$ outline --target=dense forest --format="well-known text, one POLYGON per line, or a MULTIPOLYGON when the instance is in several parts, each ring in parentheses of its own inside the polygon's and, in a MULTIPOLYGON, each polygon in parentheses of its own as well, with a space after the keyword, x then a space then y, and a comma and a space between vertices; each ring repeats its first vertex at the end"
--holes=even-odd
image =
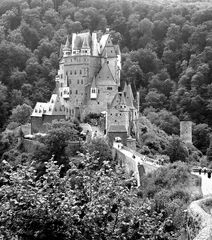
POLYGON ((179 134, 179 120, 192 120, 195 125, 194 130, 197 134, 206 135, 211 132, 212 120, 212 102, 211 98, 212 90, 212 9, 209 2, 198 2, 185 1, 162 4, 143 1, 111 0, 106 1, 98 0, 7 0, 0 3, 0 98, 0 128, 4 128, 9 122, 14 121, 10 117, 18 105, 33 107, 37 101, 48 101, 54 86, 54 78, 57 72, 60 47, 69 33, 70 39, 72 33, 88 29, 92 31, 104 31, 108 26, 114 43, 119 43, 122 51, 122 61, 121 88, 125 81, 132 83, 134 93, 140 91, 140 111, 151 121, 169 134, 179 134))
MULTIPOLYGON (((201 197, 200 181, 191 174, 191 165, 212 166, 212 141, 208 149, 212 125, 212 101, 210 96, 212 92, 212 7, 209 1, 183 0, 176 1, 104 0, 0 0, 0 128, 1 132, 0 137, 0 238, 5 239, 37 240, 76 239, 132 240, 136 239, 163 240, 183 240, 187 238, 186 229, 188 222, 184 211, 190 202, 201 197), (36 102, 48 101, 55 86, 54 80, 59 65, 60 47, 65 42, 67 35, 86 30, 104 32, 109 28, 113 42, 120 45, 122 56, 121 89, 125 82, 131 83, 134 94, 140 91, 140 110, 142 114, 138 122, 141 137, 137 143, 142 154, 152 157, 158 153, 168 155, 170 165, 159 168, 156 172, 142 177, 141 186, 137 188, 133 174, 129 178, 112 158, 111 147, 102 139, 93 139, 90 143, 82 141, 81 127, 77 121, 68 121, 54 122, 48 126, 48 131, 45 137, 37 136, 33 151, 27 152, 23 145, 23 131, 16 127, 29 121, 30 114, 36 102), (180 120, 192 120, 194 124, 193 129, 193 142, 195 146, 186 146, 178 137, 180 120), (81 142, 80 149, 73 149, 72 141, 81 142), (207 153, 207 159, 202 155, 207 153)), ((199 224, 190 222, 194 229, 193 234, 198 232, 199 224)))

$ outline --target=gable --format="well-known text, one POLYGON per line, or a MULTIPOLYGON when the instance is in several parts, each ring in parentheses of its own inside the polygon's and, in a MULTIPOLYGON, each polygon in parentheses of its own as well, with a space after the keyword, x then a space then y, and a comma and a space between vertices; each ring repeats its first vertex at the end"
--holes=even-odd
POLYGON ((107 63, 104 63, 102 67, 96 77, 96 82, 97 86, 100 85, 104 85, 115 86, 117 85, 115 81, 114 80, 113 76, 107 63))

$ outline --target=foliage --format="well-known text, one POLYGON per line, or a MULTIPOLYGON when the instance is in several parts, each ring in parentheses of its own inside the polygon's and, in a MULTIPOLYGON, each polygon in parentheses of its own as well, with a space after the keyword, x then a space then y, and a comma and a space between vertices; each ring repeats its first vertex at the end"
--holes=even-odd
MULTIPOLYGON (((10 0, 0 2, 0 58, 1 62, 0 71, 0 80, 5 88, 6 101, 0 102, 0 128, 4 128, 13 108, 24 103, 33 106, 38 101, 48 101, 55 86, 54 80, 58 67, 58 60, 61 44, 64 44, 67 35, 87 29, 104 31, 109 26, 113 42, 121 45, 122 56, 121 87, 125 81, 131 82, 133 91, 141 91, 141 110, 151 107, 155 108, 155 112, 166 111, 169 116, 176 116, 179 120, 189 118, 197 124, 206 124, 211 128, 212 110, 210 98, 211 94, 211 58, 212 54, 211 43, 211 18, 208 3, 193 4, 191 0, 189 4, 181 2, 173 4, 165 4, 136 2, 124 1, 118 3, 114 0, 109 1, 93 0, 86 1, 62 0, 58 1, 54 0, 36 1, 22 0, 18 1, 10 0)), ((176 134, 176 128, 173 132, 168 127, 167 132, 176 134)), ((98 35, 103 34, 98 31, 98 35)))
POLYGON ((94 154, 95 158, 95 162, 93 163, 94 169, 100 169, 105 161, 109 161, 111 166, 115 167, 114 166, 115 162, 114 164, 112 157, 112 152, 107 142, 103 139, 99 138, 94 138, 96 139, 92 139, 90 142, 86 143, 84 149, 90 153, 90 154, 94 154))
POLYGON ((47 161, 53 154, 55 160, 59 165, 63 165, 63 173, 64 173, 68 170, 69 166, 69 157, 72 157, 68 154, 72 153, 70 149, 74 147, 70 144, 74 141, 76 141, 80 142, 81 140, 80 134, 81 130, 80 126, 76 123, 68 121, 60 120, 62 121, 53 121, 51 124, 47 124, 48 130, 47 135, 43 137, 41 137, 40 141, 42 144, 37 148, 33 154, 33 159, 36 163, 38 176, 42 175, 44 173, 45 169, 44 162, 47 161))
POLYGON ((207 148, 209 147, 210 139, 211 128, 206 124, 198 124, 193 127, 193 136, 192 134, 193 141, 192 139, 194 146, 195 146, 204 154, 206 154, 207 148))
POLYGON ((12 115, 10 117, 10 121, 12 122, 16 122, 20 124, 24 124, 29 122, 32 111, 32 110, 31 106, 28 105, 24 103, 23 105, 19 105, 15 108, 12 111, 12 115))
POLYGON ((186 162, 188 159, 189 154, 188 150, 186 146, 180 139, 178 136, 173 136, 173 137, 170 141, 169 145, 167 149, 167 154, 170 158, 170 162, 172 163, 178 161, 186 162))
POLYGON ((166 153, 171 137, 168 135, 162 130, 161 130, 150 122, 146 117, 141 117, 140 116, 138 125, 139 129, 139 143, 141 147, 141 153, 146 154, 151 154, 156 155, 154 154, 160 153, 161 154, 166 153))
POLYGON ((46 167, 46 172, 40 180, 36 180, 36 172, 33 165, 20 165, 15 172, 8 163, 4 160, 4 175, 2 179, 4 184, 0 187, 1 199, 1 226, 0 234, 6 239, 16 238, 21 239, 74 239, 134 239, 143 238, 151 240, 155 239, 155 236, 161 237, 165 240, 174 239, 179 235, 179 229, 174 225, 172 220, 162 211, 154 209, 154 203, 148 200, 144 201, 136 196, 135 189, 128 189, 123 183, 124 177, 121 172, 115 174, 106 160, 101 169, 94 172, 92 165, 94 159, 91 155, 85 154, 82 163, 77 165, 72 163, 71 168, 64 177, 60 177, 61 167, 58 167, 52 159, 45 163, 46 167))

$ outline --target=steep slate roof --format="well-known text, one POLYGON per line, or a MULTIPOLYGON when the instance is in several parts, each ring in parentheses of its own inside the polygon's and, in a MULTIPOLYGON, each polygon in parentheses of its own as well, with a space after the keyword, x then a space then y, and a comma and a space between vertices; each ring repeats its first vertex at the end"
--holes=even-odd
POLYGON ((126 100, 124 96, 123 92, 120 92, 116 93, 116 94, 113 99, 109 107, 109 108, 122 105, 127 105, 126 102, 126 100))
POLYGON ((117 55, 121 55, 121 53, 119 45, 114 45, 115 51, 117 55))
POLYGON ((96 88, 96 79, 94 75, 92 82, 91 87, 92 88, 96 88))
POLYGON ((99 43, 100 45, 100 53, 104 52, 103 51, 109 36, 109 34, 106 34, 102 35, 102 36, 99 43))
POLYGON ((31 116, 34 117, 42 117, 44 115, 57 115, 62 116, 60 115, 65 115, 64 106, 63 108, 60 102, 59 97, 58 98, 57 94, 52 94, 50 101, 47 103, 38 102, 35 107, 31 116))
POLYGON ((125 86, 123 91, 125 94, 126 101, 127 105, 128 106, 132 108, 134 108, 134 103, 133 105, 134 101, 134 97, 132 91, 131 84, 126 85, 128 84, 125 82, 125 86))
POLYGON ((48 107, 48 103, 38 102, 37 102, 35 107, 31 115, 33 117, 42 117, 44 110, 44 109, 48 107))
POLYGON ((100 85, 116 86, 117 85, 115 81, 114 80, 113 76, 107 63, 105 62, 99 72, 96 77, 96 82, 97 86, 100 85))
POLYGON ((126 127, 123 125, 110 125, 109 128, 108 132, 127 132, 126 127))
POLYGON ((75 50, 80 50, 82 47, 84 42, 84 48, 86 45, 86 48, 90 48, 91 42, 91 37, 90 32, 85 32, 83 33, 73 34, 73 38, 72 43, 74 51, 75 50))
POLYGON ((116 53, 114 46, 105 46, 104 51, 103 49, 102 55, 103 57, 112 58, 116 57, 117 56, 116 53))
POLYGON ((67 36, 66 42, 63 48, 63 50, 70 50, 70 47, 69 36, 67 36))

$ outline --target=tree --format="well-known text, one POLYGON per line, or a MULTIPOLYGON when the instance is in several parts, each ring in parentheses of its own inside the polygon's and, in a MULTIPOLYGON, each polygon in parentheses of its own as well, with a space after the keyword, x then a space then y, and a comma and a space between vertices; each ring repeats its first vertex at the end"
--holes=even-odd
POLYGON ((144 201, 138 198, 132 185, 130 189, 122 182, 126 179, 122 172, 117 173, 113 172, 106 160, 99 171, 94 171, 92 167, 93 157, 90 155, 86 155, 80 164, 71 163, 71 168, 64 177, 60 177, 61 167, 58 167, 52 159, 45 163, 46 171, 42 178, 37 179, 35 170, 33 164, 20 165, 15 171, 5 160, 2 166, 4 170, 2 178, 3 183, 0 188, 2 194, 0 207, 1 215, 1 223, 0 236, 9 239, 16 237, 23 239, 29 238, 34 240, 43 239, 73 239, 80 240, 85 239, 92 240, 103 239, 107 240, 112 239, 135 239, 144 238, 148 240, 152 240, 157 236, 163 236, 163 240, 174 240, 179 235, 176 228, 171 220, 164 213, 159 210, 155 211, 154 204, 150 200, 144 201))
POLYGON ((210 138, 211 128, 206 124, 198 124, 193 127, 193 136, 192 134, 193 142, 194 146, 198 148, 204 154, 206 154, 207 149, 209 146, 210 142, 210 138))
POLYGON ((210 144, 207 150, 207 154, 206 152, 208 162, 211 162, 212 160, 212 146, 211 135, 210 137, 210 144))
POLYGON ((30 118, 32 111, 32 110, 31 106, 28 105, 24 103, 23 105, 19 105, 15 108, 12 111, 12 115, 10 117, 10 121, 19 123, 20 124, 24 124, 28 122, 30 118))
POLYGON ((110 148, 108 144, 105 140, 98 138, 96 139, 94 139, 85 146, 85 150, 87 150, 90 154, 94 154, 95 160, 94 164, 93 162, 94 169, 100 169, 105 161, 109 161, 111 166, 115 167, 114 166, 114 163, 111 161, 113 161, 112 157, 112 153, 110 148))
POLYGON ((169 144, 169 146, 167 150, 167 154, 170 158, 170 162, 172 163, 178 161, 186 162, 188 157, 188 151, 184 143, 180 140, 178 136, 173 136, 169 144))

